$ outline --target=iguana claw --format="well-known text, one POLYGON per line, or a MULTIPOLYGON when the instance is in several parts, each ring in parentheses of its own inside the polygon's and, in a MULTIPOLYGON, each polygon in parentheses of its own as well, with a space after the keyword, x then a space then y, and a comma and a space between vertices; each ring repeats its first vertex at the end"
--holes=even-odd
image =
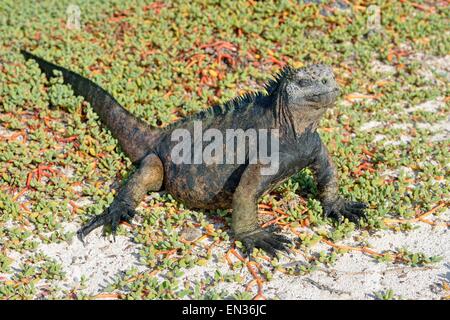
POLYGON ((127 203, 120 201, 115 201, 101 214, 94 217, 86 224, 81 228, 77 232, 77 236, 80 241, 84 244, 84 240, 87 235, 95 229, 101 226, 110 225, 114 241, 118 226, 121 221, 131 222, 136 213, 134 209, 130 207, 127 203))
POLYGON ((331 217, 335 219, 341 223, 345 217, 350 221, 356 224, 360 224, 360 218, 367 219, 367 216, 365 212, 367 205, 363 203, 359 202, 353 202, 347 201, 343 199, 339 199, 332 203, 323 203, 324 213, 325 217, 331 217))
POLYGON ((242 242, 246 250, 249 257, 255 248, 263 249, 266 253, 272 257, 276 256, 277 251, 288 251, 288 246, 286 246, 292 242, 288 238, 282 235, 273 233, 262 229, 258 229, 250 233, 246 233, 236 236, 237 239, 242 242))

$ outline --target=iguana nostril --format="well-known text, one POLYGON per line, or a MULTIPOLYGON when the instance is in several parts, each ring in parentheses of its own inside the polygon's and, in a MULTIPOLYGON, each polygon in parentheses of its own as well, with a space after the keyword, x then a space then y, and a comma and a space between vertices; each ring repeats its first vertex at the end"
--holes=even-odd
POLYGON ((325 77, 324 79, 323 77, 322 82, 324 85, 328 83, 328 81, 325 77))

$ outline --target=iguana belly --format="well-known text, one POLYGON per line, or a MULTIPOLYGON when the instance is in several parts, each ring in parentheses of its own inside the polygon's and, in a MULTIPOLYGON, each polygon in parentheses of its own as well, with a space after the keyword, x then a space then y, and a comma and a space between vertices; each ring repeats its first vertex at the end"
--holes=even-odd
POLYGON ((233 194, 239 182, 246 165, 229 165, 225 164, 219 165, 211 165, 201 164, 197 165, 191 164, 175 164, 172 162, 165 162, 164 189, 176 199, 191 208, 210 209, 226 209, 231 208, 233 194))

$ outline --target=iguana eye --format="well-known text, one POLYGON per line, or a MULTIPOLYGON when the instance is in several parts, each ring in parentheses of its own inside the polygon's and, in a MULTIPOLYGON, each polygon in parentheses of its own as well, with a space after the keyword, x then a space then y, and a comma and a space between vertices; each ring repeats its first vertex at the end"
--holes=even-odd
POLYGON ((324 78, 321 80, 322 84, 326 85, 328 83, 328 79, 324 78))

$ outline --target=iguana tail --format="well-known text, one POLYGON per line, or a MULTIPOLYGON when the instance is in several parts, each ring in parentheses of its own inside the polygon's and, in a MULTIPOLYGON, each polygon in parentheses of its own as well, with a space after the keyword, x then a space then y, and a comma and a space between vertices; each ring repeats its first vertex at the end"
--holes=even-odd
POLYGON ((76 96, 83 96, 85 100, 89 102, 102 121, 118 141, 122 149, 132 162, 138 162, 147 155, 158 135, 157 130, 152 130, 150 126, 143 121, 135 117, 125 109, 109 94, 103 89, 90 80, 64 68, 46 61, 28 52, 20 50, 26 59, 32 59, 36 61, 42 71, 46 74, 48 79, 54 76, 53 71, 58 70, 62 72, 65 84, 70 84, 76 96))

